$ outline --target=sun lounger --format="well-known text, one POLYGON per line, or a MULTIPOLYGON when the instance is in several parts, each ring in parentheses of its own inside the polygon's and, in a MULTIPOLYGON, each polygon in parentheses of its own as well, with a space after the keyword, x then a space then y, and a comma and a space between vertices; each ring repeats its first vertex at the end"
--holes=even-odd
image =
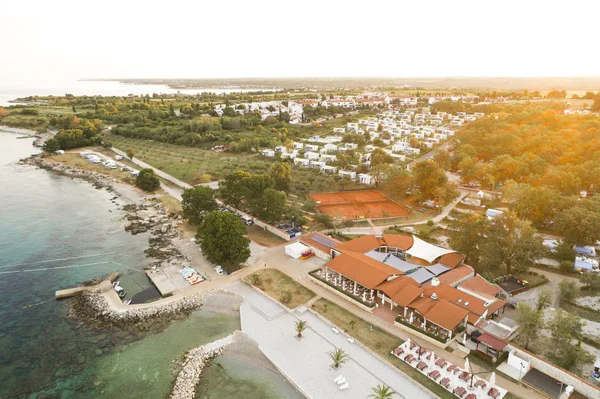
POLYGON ((414 349, 414 348, 416 345, 417 344, 411 341, 410 344, 410 348, 411 350, 414 349))
POLYGON ((439 378, 441 374, 440 373, 438 370, 433 370, 427 375, 435 381, 439 378))
POLYGON ((345 383, 339 386, 340 391, 341 390, 345 390, 348 389, 349 385, 346 381, 345 383))
POLYGON ((477 395, 473 393, 468 394, 465 398, 466 399, 477 399, 477 395))
POLYGON ((338 375, 334 380, 334 381, 336 384, 340 381, 344 380, 345 379, 342 375, 338 375))
POLYGON ((453 391, 454 394, 460 398, 461 398, 466 394, 466 390, 464 387, 458 386, 460 387, 456 387, 453 391))
POLYGON ((440 358, 434 363, 439 367, 444 368, 447 364, 447 363, 444 359, 440 358))
POLYGON ((474 386, 483 388, 484 389, 485 389, 487 385, 484 380, 477 380, 474 385, 474 386))
POLYGON ((335 334, 339 334, 339 330, 337 328, 333 327, 332 330, 335 334))
POLYGON ((469 377, 470 374, 466 372, 463 371, 461 374, 460 372, 459 379, 466 381, 469 377))
POLYGON ((395 349, 394 348, 393 354, 397 356, 399 356, 403 354, 404 352, 405 351, 401 348, 399 347, 395 349))
POLYGON ((425 362, 421 361, 417 364, 416 368, 421 371, 425 370, 427 368, 427 364, 425 362))
POLYGON ((450 386, 450 379, 446 377, 440 381, 440 385, 445 387, 447 390, 450 386))
POLYGON ((349 343, 354 344, 355 342, 354 338, 350 337, 347 338, 347 339, 349 343))
POLYGON ((409 354, 404 357, 404 361, 410 364, 411 362, 415 360, 415 359, 414 355, 410 354, 409 354))
POLYGON ((448 372, 452 372, 452 373, 459 368, 456 365, 452 364, 450 364, 450 365, 447 369, 448 372))
POLYGON ((488 392, 488 396, 489 396, 495 399, 496 398, 497 398, 502 394, 495 388, 491 388, 488 392))

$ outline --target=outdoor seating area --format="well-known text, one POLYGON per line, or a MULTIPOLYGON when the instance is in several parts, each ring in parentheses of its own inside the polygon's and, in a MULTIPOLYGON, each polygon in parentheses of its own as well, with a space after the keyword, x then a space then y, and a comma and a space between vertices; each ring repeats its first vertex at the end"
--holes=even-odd
POLYGON ((448 362, 437 356, 429 349, 421 346, 410 339, 409 339, 391 352, 395 356, 404 361, 431 379, 435 381, 439 380, 439 384, 457 397, 463 399, 501 399, 507 394, 507 390, 495 385, 495 373, 491 373, 488 381, 479 376, 473 375, 467 359, 463 368, 448 362))
POLYGON ((431 321, 427 320, 424 326, 424 321, 421 316, 416 315, 416 313, 411 312, 406 318, 401 314, 398 315, 398 318, 404 322, 404 323, 409 324, 418 330, 421 330, 430 334, 444 341, 448 339, 448 331, 435 325, 431 321))
POLYGON ((359 298, 363 303, 372 305, 375 304, 376 298, 374 290, 368 289, 338 273, 330 269, 327 270, 321 269, 313 273, 314 276, 319 278, 334 286, 351 297, 359 298))

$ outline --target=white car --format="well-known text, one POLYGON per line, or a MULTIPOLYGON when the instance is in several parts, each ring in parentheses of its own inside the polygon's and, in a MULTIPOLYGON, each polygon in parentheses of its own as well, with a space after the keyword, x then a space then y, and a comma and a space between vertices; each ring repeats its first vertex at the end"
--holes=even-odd
POLYGON ((117 155, 113 158, 118 161, 118 160, 122 160, 124 158, 122 157, 123 156, 117 155))
POLYGON ((139 175, 139 171, 137 170, 132 170, 131 172, 131 176, 135 176, 134 177, 139 175))

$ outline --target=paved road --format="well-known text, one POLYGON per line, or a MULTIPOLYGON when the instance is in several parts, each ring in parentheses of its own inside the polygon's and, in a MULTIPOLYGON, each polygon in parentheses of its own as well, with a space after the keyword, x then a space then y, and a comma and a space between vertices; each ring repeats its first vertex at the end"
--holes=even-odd
POLYGON ((450 140, 429 152, 414 160, 407 165, 407 169, 410 170, 418 163, 432 158, 436 153, 440 151, 445 150, 451 145, 453 141, 450 138, 450 140))

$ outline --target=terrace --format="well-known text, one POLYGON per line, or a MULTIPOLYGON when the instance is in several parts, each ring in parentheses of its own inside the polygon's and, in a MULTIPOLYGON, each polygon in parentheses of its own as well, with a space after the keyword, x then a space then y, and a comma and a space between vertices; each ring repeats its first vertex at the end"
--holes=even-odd
POLYGON ((374 307, 376 299, 375 292, 374 290, 366 288, 352 280, 328 268, 321 268, 309 274, 339 291, 345 294, 354 300, 359 302, 369 307, 374 307))
POLYGON ((410 314, 406 317, 400 314, 396 317, 395 321, 411 328, 415 330, 439 341, 445 344, 454 335, 451 331, 439 326, 416 312, 410 312, 410 314))
POLYGON ((435 355, 433 351, 429 350, 413 341, 409 339, 393 350, 392 355, 400 359, 443 387, 457 397, 464 399, 503 399, 509 391, 500 387, 495 384, 495 373, 492 373, 488 381, 484 379, 474 375, 467 359, 463 368, 459 367, 435 355))

